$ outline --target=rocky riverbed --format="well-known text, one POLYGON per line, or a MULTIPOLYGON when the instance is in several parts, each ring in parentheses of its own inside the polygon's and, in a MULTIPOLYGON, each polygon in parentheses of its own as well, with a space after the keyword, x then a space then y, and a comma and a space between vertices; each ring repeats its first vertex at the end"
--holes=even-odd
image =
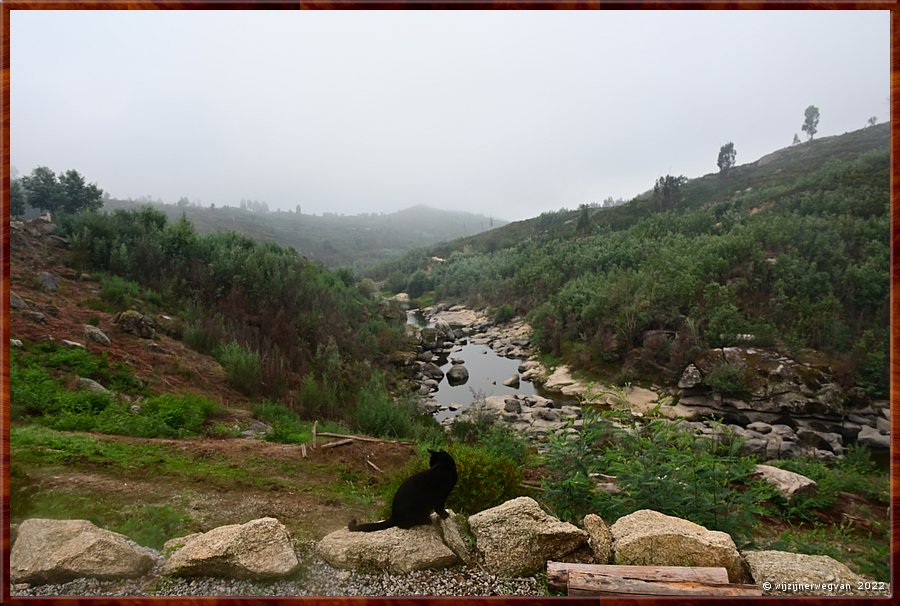
MULTIPOLYGON (((724 423, 733 434, 744 440, 743 451, 767 459, 806 456, 829 460, 842 456, 847 444, 858 443, 886 452, 890 445, 890 407, 887 401, 868 401, 859 390, 844 391, 833 378, 830 368, 814 359, 793 359, 775 351, 752 348, 713 349, 702 352, 694 363, 687 366, 677 386, 645 388, 631 385, 617 387, 579 381, 565 365, 549 370, 536 360, 531 345, 531 328, 521 317, 498 326, 484 314, 458 306, 436 306, 422 310, 430 325, 418 331, 420 345, 414 375, 419 387, 421 409, 438 415, 444 425, 452 424, 454 419, 486 412, 536 440, 543 440, 549 433, 578 431, 582 405, 627 410, 638 419, 651 412, 682 423, 687 430, 707 435, 720 431, 719 423, 724 423), (484 344, 501 356, 523 360, 512 377, 496 377, 496 381, 513 388, 525 382, 540 386, 544 395, 514 393, 504 396, 486 396, 478 407, 437 402, 433 396, 445 376, 439 365, 466 343, 484 344), (723 396, 711 390, 705 380, 724 367, 739 373, 746 385, 742 392, 723 396)), ((465 369, 464 359, 453 370, 465 369)))

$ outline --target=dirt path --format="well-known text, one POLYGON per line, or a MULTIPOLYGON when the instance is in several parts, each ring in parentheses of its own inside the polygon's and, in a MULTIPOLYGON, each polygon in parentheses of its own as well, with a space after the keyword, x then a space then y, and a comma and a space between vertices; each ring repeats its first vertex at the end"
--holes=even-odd
POLYGON ((119 468, 94 464, 28 468, 28 479, 16 481, 14 496, 24 499, 14 510, 13 523, 29 516, 27 502, 46 501, 59 493, 87 497, 96 494, 106 508, 117 507, 124 510, 145 505, 166 506, 190 516, 190 531, 205 531, 220 525, 245 522, 262 517, 277 517, 299 540, 315 540, 345 525, 352 517, 371 517, 380 505, 379 489, 391 475, 417 456, 413 446, 386 442, 358 442, 329 449, 308 449, 304 459, 300 446, 245 439, 195 439, 181 440, 149 439, 91 434, 97 440, 138 445, 154 445, 195 462, 213 461, 223 466, 238 469, 248 466, 255 473, 232 483, 222 479, 211 482, 187 476, 161 472, 158 476, 122 472, 119 468), (370 462, 385 473, 375 471, 370 462))

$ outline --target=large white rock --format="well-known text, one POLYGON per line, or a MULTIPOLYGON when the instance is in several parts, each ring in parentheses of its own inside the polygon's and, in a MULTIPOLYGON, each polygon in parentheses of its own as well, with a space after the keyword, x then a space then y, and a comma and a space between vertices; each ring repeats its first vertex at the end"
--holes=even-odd
POLYGON ((211 576, 254 580, 275 578, 289 575, 297 569, 299 562, 293 548, 290 535, 284 525, 275 518, 262 518, 242 524, 235 524, 218 527, 204 533, 200 533, 167 542, 164 549, 167 553, 174 549, 163 567, 163 574, 175 576, 211 576))
POLYGON ((113 579, 138 577, 148 572, 157 561, 152 550, 140 547, 125 536, 98 527, 86 520, 54 520, 36 518, 23 521, 18 527, 17 537, 10 554, 10 578, 13 583, 26 583, 35 584, 62 583, 78 578, 113 579))
POLYGON ((650 510, 639 510, 616 521, 610 528, 614 541, 614 564, 623 565, 726 567, 731 582, 741 582, 744 576, 743 565, 733 539, 724 532, 708 530, 704 527, 689 521, 650 510))
POLYGON ((545 569, 547 560, 553 559, 558 560, 585 544, 588 534, 570 523, 563 522, 543 511, 531 497, 519 497, 492 508, 470 516, 469 521, 470 528, 476 540, 476 548, 483 558, 486 567, 491 573, 507 577, 521 576, 545 569))
POLYGON ((765 595, 819 595, 826 596, 851 595, 879 595, 887 597, 890 593, 889 585, 881 585, 854 573, 845 565, 828 556, 800 554, 770 550, 763 551, 746 551, 742 552, 753 581, 763 589, 765 595))
POLYGON ((798 496, 814 496, 817 492, 817 485, 815 481, 807 477, 800 474, 772 466, 759 464, 756 467, 753 474, 759 476, 764 480, 776 488, 780 494, 787 499, 791 499, 798 496))
POLYGON ((376 571, 386 571, 393 574, 402 574, 417 570, 445 568, 460 563, 457 555, 443 543, 434 526, 425 525, 404 529, 395 527, 383 530, 370 532, 352 532, 345 528, 326 535, 317 545, 317 551, 322 558, 336 568, 376 571))

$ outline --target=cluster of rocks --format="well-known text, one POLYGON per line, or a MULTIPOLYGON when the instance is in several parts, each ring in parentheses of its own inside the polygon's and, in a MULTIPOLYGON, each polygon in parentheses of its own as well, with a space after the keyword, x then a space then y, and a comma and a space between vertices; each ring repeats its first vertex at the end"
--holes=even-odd
MULTIPOLYGON (((844 584, 854 593, 859 586, 878 586, 831 558, 774 551, 738 551, 730 535, 651 510, 638 510, 608 526, 600 516, 588 514, 579 527, 548 515, 531 497, 521 497, 467 517, 452 512, 445 520, 434 515, 431 525, 364 533, 343 529, 330 533, 313 546, 314 555, 333 569, 329 595, 357 593, 340 587, 342 581, 358 580, 361 576, 422 578, 422 571, 452 570, 457 583, 447 583, 447 577, 428 575, 448 595, 494 594, 498 580, 512 580, 515 594, 540 595, 533 576, 545 571, 548 561, 649 566, 704 566, 725 568, 731 583, 759 583, 767 593, 777 593, 781 584, 798 582, 844 584), (469 580, 468 570, 478 569, 487 584, 460 587, 460 579, 469 580)), ((72 583, 79 579, 106 581, 141 578, 144 587, 151 576, 167 579, 156 584, 166 595, 195 595, 204 588, 213 593, 259 592, 258 586, 224 583, 220 580, 275 583, 296 575, 303 565, 289 533, 276 518, 262 518, 242 524, 234 524, 167 541, 161 553, 137 545, 125 536, 99 528, 84 520, 27 519, 13 529, 16 535, 10 556, 11 595, 51 595, 34 591, 35 586, 72 583)), ((875 594, 889 595, 887 585, 875 594)), ((429 592, 429 584, 419 585, 420 591, 429 592)), ((88 592, 92 584, 79 583, 88 592)), ((134 588, 124 593, 135 595, 134 588)))
POLYGON ((857 390, 846 391, 835 382, 827 365, 798 361, 770 350, 732 347, 704 351, 685 370, 678 384, 677 403, 661 410, 665 415, 695 423, 713 417, 730 426, 736 434, 746 439, 744 451, 770 458, 779 458, 806 455, 828 460, 842 455, 847 444, 855 442, 877 449, 887 449, 890 445, 890 407, 887 401, 870 402, 857 390), (739 395, 721 395, 711 390, 706 379, 727 365, 743 382, 739 395))
POLYGON ((457 420, 474 420, 489 417, 491 421, 503 423, 537 441, 543 441, 549 434, 560 432, 577 433, 583 423, 581 407, 573 404, 561 405, 556 401, 537 395, 523 395, 517 394, 513 396, 488 396, 466 408, 457 417, 445 419, 442 423, 450 425, 457 420))
MULTIPOLYGON (((802 579, 810 584, 809 594, 834 595, 824 584, 841 585, 843 594, 858 594, 860 586, 873 588, 873 583, 828 556, 814 556, 777 551, 739 551, 730 535, 719 531, 711 531, 695 523, 650 510, 640 510, 619 519, 610 526, 597 514, 587 514, 580 527, 562 521, 547 513, 530 497, 520 497, 465 518, 455 513, 443 520, 434 515, 433 525, 404 530, 394 528, 373 533, 352 533, 343 529, 327 535, 316 547, 320 556, 335 567, 359 570, 382 570, 398 574, 421 568, 466 564, 480 567, 501 577, 521 577, 545 572, 548 561, 647 566, 699 566, 725 568, 731 583, 757 583, 765 594, 779 594, 783 585, 802 579)), ((889 595, 889 586, 876 584, 870 594, 889 595)))
POLYGON ((64 583, 82 577, 104 580, 141 577, 153 572, 165 575, 183 577, 212 576, 258 580, 284 577, 297 570, 299 563, 289 533, 279 521, 273 518, 263 518, 242 524, 222 526, 206 532, 170 540, 165 545, 162 553, 138 545, 123 535, 100 528, 85 520, 56 520, 35 518, 25 520, 15 528, 16 537, 10 555, 10 581, 20 590, 32 585, 64 583))

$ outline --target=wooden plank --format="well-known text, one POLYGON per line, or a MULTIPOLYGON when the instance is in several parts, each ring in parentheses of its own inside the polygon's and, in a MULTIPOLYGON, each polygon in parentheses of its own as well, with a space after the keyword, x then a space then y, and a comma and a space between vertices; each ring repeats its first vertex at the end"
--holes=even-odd
POLYGON ((642 580, 675 581, 693 581, 709 583, 728 583, 727 569, 719 567, 648 566, 604 565, 584 564, 547 561, 547 580, 550 587, 561 589, 567 588, 568 582, 568 573, 572 571, 591 572, 642 580))
POLYGON ((762 596, 762 591, 755 585, 750 585, 689 581, 657 581, 620 577, 602 573, 570 570, 568 577, 568 596, 606 595, 667 596, 762 596))

